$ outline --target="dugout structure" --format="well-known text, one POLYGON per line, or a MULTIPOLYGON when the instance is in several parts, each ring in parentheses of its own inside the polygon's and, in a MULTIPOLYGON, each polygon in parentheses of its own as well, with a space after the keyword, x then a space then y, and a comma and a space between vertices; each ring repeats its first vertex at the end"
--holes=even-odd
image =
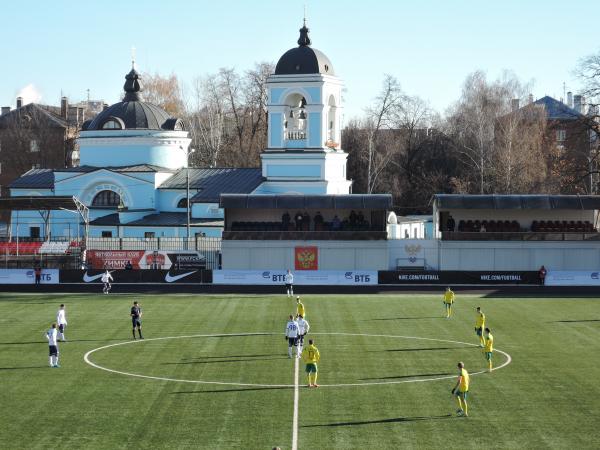
MULTIPOLYGON (((42 264, 46 267, 59 267, 64 268, 77 267, 83 249, 82 242, 86 242, 89 228, 89 210, 76 196, 21 196, 15 197, 0 198, 0 210, 9 211, 37 211, 42 219, 44 228, 43 238, 31 237, 28 229, 27 237, 21 237, 19 231, 14 237, 12 234, 13 224, 16 220, 14 230, 20 230, 21 226, 18 215, 11 214, 11 222, 8 227, 8 235, 0 241, 0 255, 4 258, 4 267, 17 267, 24 266, 32 267, 37 264, 42 264), (84 232, 84 238, 81 243, 78 239, 61 242, 54 240, 50 232, 51 228, 51 213, 55 210, 69 211, 80 216, 84 232)), ((29 226, 28 222, 22 224, 24 229, 29 226)))
POLYGON ((388 194, 366 195, 303 195, 299 194, 267 195, 223 194, 220 198, 220 207, 224 209, 224 224, 222 247, 224 269, 249 270, 287 268, 294 270, 378 270, 387 268, 387 214, 392 206, 392 197, 388 194), (299 259, 312 262, 303 266, 299 259))

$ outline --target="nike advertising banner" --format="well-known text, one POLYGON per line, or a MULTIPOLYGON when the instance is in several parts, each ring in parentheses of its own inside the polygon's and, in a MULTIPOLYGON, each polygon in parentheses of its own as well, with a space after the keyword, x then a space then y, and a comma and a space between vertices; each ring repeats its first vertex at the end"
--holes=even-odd
POLYGON ((93 269, 109 269, 113 270, 124 269, 129 261, 134 269, 152 269, 157 270, 180 269, 184 270, 189 269, 205 269, 207 265, 207 260, 205 255, 195 251, 182 251, 178 252, 156 251, 132 250, 116 251, 88 250, 86 253, 87 261, 93 269))
MULTIPOLYGON (((211 271, 207 270, 192 269, 188 270, 108 270, 113 278, 112 284, 127 283, 189 283, 193 284, 204 283, 212 283, 211 271)), ((61 270, 60 273, 61 278, 60 283, 102 283, 101 278, 105 271, 101 270, 61 270)))
MULTIPOLYGON (((294 273, 294 285, 300 285, 377 285, 377 271, 359 271, 301 271, 294 273)), ((243 271, 245 270, 217 270, 213 272, 213 284, 232 285, 284 285, 285 270, 243 271)))
MULTIPOLYGON (((0 284, 35 284, 35 274, 33 269, 0 269, 0 284)), ((59 270, 55 269, 42 269, 40 281, 41 284, 59 284, 59 270)))
POLYGON ((379 271, 378 280, 379 284, 441 284, 445 285, 462 284, 500 285, 523 284, 539 284, 538 279, 538 275, 536 271, 517 271, 513 272, 507 271, 379 271))
POLYGON ((600 272, 580 271, 548 271, 545 280, 545 285, 554 286, 600 286, 600 272))

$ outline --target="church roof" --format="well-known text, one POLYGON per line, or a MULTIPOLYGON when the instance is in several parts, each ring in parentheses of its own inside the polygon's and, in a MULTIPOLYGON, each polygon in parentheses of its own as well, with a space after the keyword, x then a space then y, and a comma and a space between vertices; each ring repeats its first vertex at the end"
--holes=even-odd
POLYGON ((124 166, 109 166, 105 167, 91 166, 86 165, 57 170, 54 171, 59 172, 76 172, 87 173, 103 169, 116 172, 123 172, 127 173, 140 172, 174 172, 174 170, 166 168, 159 166, 148 164, 138 164, 140 165, 124 166))
POLYGON ((103 169, 119 173, 135 173, 164 172, 171 173, 175 170, 148 164, 142 164, 140 165, 107 167, 85 166, 80 166, 61 169, 32 169, 13 181, 8 187, 11 188, 22 188, 53 189, 55 180, 54 173, 57 172, 85 173, 89 173, 103 169))
MULTIPOLYGON (((139 219, 129 222, 121 222, 119 213, 112 213, 95 219, 89 222, 91 226, 142 226, 149 227, 153 226, 168 227, 174 227, 172 226, 182 227, 187 225, 187 214, 184 212, 161 212, 147 215, 139 219)), ((190 223, 191 226, 223 227, 224 224, 223 220, 215 219, 205 219, 191 218, 190 223)))
POLYGON ((54 188, 54 171, 51 169, 31 169, 8 185, 9 188, 25 188, 46 189, 50 189, 54 188))
POLYGON ((98 130, 102 130, 105 124, 112 119, 121 123, 121 129, 137 129, 164 130, 182 129, 182 125, 181 121, 171 117, 167 112, 158 106, 148 102, 143 101, 142 95, 143 87, 141 81, 141 76, 133 67, 130 72, 126 75, 126 81, 124 85, 125 94, 122 101, 114 104, 97 115, 93 120, 85 122, 82 131, 98 130))
POLYGON ((298 47, 291 49, 284 53, 277 63, 275 71, 275 75, 318 74, 322 74, 335 75, 333 67, 328 57, 320 51, 311 47, 311 41, 309 37, 309 30, 304 22, 303 26, 300 30, 300 37, 298 40, 298 47))
MULTIPOLYGON (((264 181, 261 169, 256 168, 189 168, 190 185, 190 189, 200 191, 192 197, 191 202, 202 203, 218 203, 221 193, 249 193, 253 191, 264 181)), ((187 169, 181 169, 164 182, 159 188, 162 189, 185 189, 187 184, 186 179, 186 175, 187 169)))

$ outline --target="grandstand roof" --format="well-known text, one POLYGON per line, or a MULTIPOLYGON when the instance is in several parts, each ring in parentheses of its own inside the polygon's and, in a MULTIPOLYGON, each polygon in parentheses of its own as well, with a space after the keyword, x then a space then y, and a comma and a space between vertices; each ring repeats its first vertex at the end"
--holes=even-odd
POLYGON ((391 209, 392 205, 392 196, 389 194, 380 194, 362 195, 358 194, 344 195, 299 195, 293 194, 289 195, 256 195, 222 194, 220 200, 220 207, 224 208, 267 209, 289 209, 293 210, 318 209, 391 209))
POLYGON ((0 210, 56 210, 60 209, 77 210, 74 197, 70 196, 21 196, 19 197, 10 197, 0 198, 0 210))
POLYGON ((600 196, 596 195, 474 195, 452 194, 436 194, 433 198, 437 209, 449 210, 454 209, 498 209, 505 210, 516 209, 539 210, 557 209, 578 210, 593 210, 600 209, 600 196))

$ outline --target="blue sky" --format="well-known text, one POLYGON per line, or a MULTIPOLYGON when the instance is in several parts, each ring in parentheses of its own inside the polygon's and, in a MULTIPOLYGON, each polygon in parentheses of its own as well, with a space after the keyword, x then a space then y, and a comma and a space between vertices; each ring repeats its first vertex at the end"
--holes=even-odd
POLYGON ((0 104, 14 106, 16 95, 25 87, 32 84, 44 103, 58 104, 62 92, 75 102, 84 98, 89 87, 92 98, 115 102, 120 95, 124 74, 129 70, 131 46, 137 47, 138 69, 167 75, 175 72, 184 83, 223 67, 250 68, 257 61, 275 61, 288 49, 295 46, 305 3, 313 46, 328 54, 337 73, 346 83, 346 118, 360 114, 379 90, 384 72, 396 76, 407 94, 420 96, 441 113, 459 97, 462 82, 473 70, 482 69, 493 79, 505 69, 513 70, 522 80, 535 82, 533 95, 563 97, 563 81, 570 90, 577 91, 578 84, 571 73, 579 58, 600 50, 599 26, 592 19, 597 8, 597 0, 547 1, 535 0, 459 0, 433 1, 373 0, 369 1, 315 0, 207 1, 145 0, 88 2, 46 1, 6 2, 0 9, 2 37, 0 41, 0 104))

